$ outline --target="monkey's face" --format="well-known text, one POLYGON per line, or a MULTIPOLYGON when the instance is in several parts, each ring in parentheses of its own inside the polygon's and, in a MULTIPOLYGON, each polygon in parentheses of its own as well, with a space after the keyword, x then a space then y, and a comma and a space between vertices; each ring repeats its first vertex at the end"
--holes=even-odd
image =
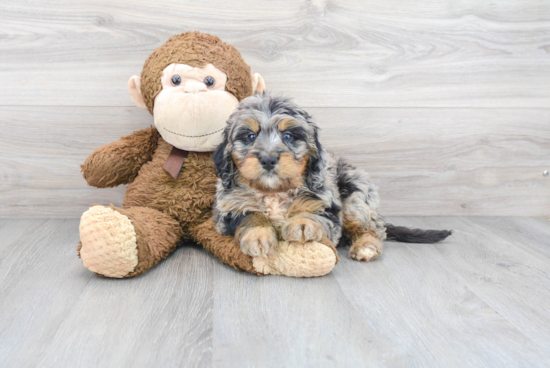
POLYGON ((239 180, 251 186, 264 191, 284 191, 298 187, 303 184, 304 175, 312 149, 315 149, 315 127, 307 122, 304 117, 292 110, 283 106, 275 107, 265 103, 257 104, 256 101, 262 101, 261 97, 255 96, 244 100, 239 108, 231 117, 229 123, 228 140, 226 148, 238 170, 239 180))
POLYGON ((159 132, 165 141, 180 149, 191 151, 214 151, 217 145, 222 142, 222 133, 227 120, 236 107, 239 101, 256 92, 262 93, 265 87, 262 77, 257 73, 251 74, 250 69, 236 48, 225 43, 215 36, 198 32, 186 32, 172 37, 154 51, 146 60, 141 76, 132 76, 128 83, 129 94, 136 106, 147 109, 152 113, 159 132))
POLYGON ((222 133, 227 120, 238 104, 237 98, 225 90, 227 77, 225 73, 210 64, 202 68, 194 67, 183 64, 171 64, 165 68, 161 79, 162 89, 155 98, 153 114, 155 125, 164 139, 169 143, 181 149, 192 151, 213 151, 222 140, 222 133))

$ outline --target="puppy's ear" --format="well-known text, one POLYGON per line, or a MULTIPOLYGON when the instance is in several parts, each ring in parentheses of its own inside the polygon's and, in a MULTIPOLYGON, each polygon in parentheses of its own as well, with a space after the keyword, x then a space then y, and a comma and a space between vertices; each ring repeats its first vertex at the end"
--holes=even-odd
POLYGON ((327 161, 326 153, 320 143, 318 139, 318 130, 315 126, 314 135, 314 145, 310 149, 310 155, 307 168, 306 179, 306 184, 311 191, 316 192, 320 191, 323 188, 326 175, 326 171, 327 161))
POLYGON ((309 140, 309 158, 306 170, 306 180, 305 178, 306 185, 311 191, 316 192, 320 191, 324 186, 326 176, 327 164, 328 160, 327 155, 318 139, 319 129, 313 117, 304 110, 298 108, 294 111, 301 116, 313 130, 313 141, 309 140))
POLYGON ((226 189, 229 189, 234 186, 234 165, 231 157, 230 152, 226 152, 229 143, 228 136, 228 132, 226 129, 223 134, 223 140, 221 144, 217 148, 214 153, 212 157, 215 165, 216 174, 221 178, 223 187, 226 189))

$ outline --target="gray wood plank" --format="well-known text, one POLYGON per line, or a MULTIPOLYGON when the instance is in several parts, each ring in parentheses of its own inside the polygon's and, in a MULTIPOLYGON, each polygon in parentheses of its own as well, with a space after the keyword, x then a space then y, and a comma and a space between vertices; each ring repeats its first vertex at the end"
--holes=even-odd
POLYGON ((335 2, 323 0, 309 1, 249 1, 231 2, 216 0, 201 1, 200 6, 194 1, 130 1, 82 0, 67 2, 52 0, 37 2, 18 1, 2 2, 0 10, 0 32, 5 35, 0 41, 0 105, 127 106, 131 104, 126 92, 126 82, 131 75, 139 73, 145 59, 152 50, 174 34, 189 30, 199 30, 216 34, 239 48, 254 71, 262 73, 271 90, 292 93, 303 106, 376 107, 547 107, 550 101, 550 93, 547 87, 550 82, 550 6, 548 2, 536 0, 516 1, 501 1, 496 5, 472 0, 432 2, 395 0, 388 2, 353 0, 335 2))
POLYGON ((476 217, 474 221, 477 225, 481 225, 485 230, 497 235, 502 238, 511 241, 523 250, 532 254, 537 257, 545 257, 550 258, 550 220, 545 218, 512 217, 508 218, 504 217, 476 217))
MULTIPOLYGON (((383 213, 387 215, 550 215, 550 178, 541 174, 547 168, 550 151, 550 131, 547 127, 550 109, 500 109, 366 109, 310 108, 311 112, 318 121, 321 128, 321 139, 325 147, 341 155, 357 166, 370 172, 372 179, 380 188, 383 213)), ((79 217, 92 203, 121 204, 125 188, 99 189, 88 187, 80 174, 80 165, 95 148, 153 124, 150 114, 137 108, 101 107, 0 107, 0 171, 2 175, 0 205, 0 217, 79 217)))
MULTIPOLYGON (((495 310, 500 315, 508 320, 529 338, 547 352, 550 351, 550 317, 547 306, 550 302, 550 259, 523 249, 527 244, 519 245, 518 241, 505 236, 499 236, 495 233, 487 230, 483 225, 477 223, 475 218, 451 217, 436 217, 431 219, 417 218, 402 218, 398 221, 406 225, 422 227, 435 226, 439 228, 451 228, 455 231, 450 241, 436 246, 437 252, 423 252, 432 264, 441 264, 453 275, 464 279, 467 286, 495 310)), ((420 251, 424 247, 407 246, 415 251, 420 251)))
MULTIPOLYGON (((127 280, 107 279, 94 276, 79 298, 72 312, 64 317, 64 321, 52 338, 51 346, 39 362, 41 366, 54 366, 60 362, 67 365, 120 367, 139 366, 162 366, 201 367, 210 365, 212 350, 212 261, 204 255, 204 251, 196 248, 185 248, 179 250, 168 259, 142 277, 127 280)), ((87 272, 81 265, 81 272, 87 272)))
POLYGON ((78 222, 74 220, 4 220, 8 227, 1 230, 0 253, 1 261, 0 270, 0 360, 3 366, 36 366, 41 356, 51 344, 51 340, 68 313, 72 312, 79 295, 90 279, 91 273, 82 272, 82 267, 76 256, 76 245, 78 241, 78 222))
MULTIPOLYGON (((3 220, 17 234, 10 243, 2 241, 0 248, 1 261, 0 268, 0 360, 1 366, 103 366, 108 367, 135 366, 204 366, 210 364, 212 329, 212 297, 211 260, 198 248, 180 249, 169 259, 143 277, 127 280, 115 280, 97 277, 83 267, 76 255, 76 247, 78 240, 78 220, 21 221, 3 220)), ((5 228, 0 231, 0 236, 11 232, 5 228)))
MULTIPOLYGON (((103 366, 108 367, 153 366, 399 366, 416 367, 548 366, 550 355, 548 297, 550 289, 546 268, 550 261, 518 247, 526 230, 514 238, 507 232, 502 239, 494 231, 495 223, 483 224, 467 218, 417 218, 399 217, 389 219, 402 225, 455 229, 455 234, 444 243, 430 245, 389 243, 383 256, 372 263, 359 263, 345 258, 345 248, 340 251, 342 261, 329 276, 313 279, 293 279, 281 277, 258 277, 238 272, 221 264, 212 256, 197 247, 182 247, 151 271, 135 279, 115 280, 97 277, 87 271, 76 257, 75 246, 78 239, 78 220, 0 219, 0 365, 24 367, 39 366, 103 366)), ((532 226, 550 232, 550 225, 540 222, 532 226)), ((513 225, 520 229, 523 218, 513 225)))
MULTIPOLYGON (((359 263, 345 258, 346 250, 341 250, 342 263, 333 271, 334 275, 346 297, 351 301, 354 308, 362 311, 361 319, 380 336, 391 340, 410 367, 507 367, 542 366, 548 364, 550 356, 516 326, 504 318, 478 294, 470 288, 462 277, 447 270, 447 264, 441 261, 437 262, 429 254, 438 253, 437 248, 457 246, 456 237, 442 245, 410 245, 388 242, 384 255, 378 260, 369 264, 359 263)), ((465 249, 470 245, 460 243, 465 249)), ((427 219, 424 224, 432 224, 427 219)), ((476 272, 484 272, 478 268, 476 272)))
POLYGON ((227 268, 215 267, 214 327, 213 356, 214 367, 322 367, 363 366, 403 366, 405 362, 399 347, 394 346, 391 338, 381 336, 361 318, 363 313, 354 309, 341 291, 332 275, 321 278, 307 279, 295 279, 275 277, 252 277, 227 268))

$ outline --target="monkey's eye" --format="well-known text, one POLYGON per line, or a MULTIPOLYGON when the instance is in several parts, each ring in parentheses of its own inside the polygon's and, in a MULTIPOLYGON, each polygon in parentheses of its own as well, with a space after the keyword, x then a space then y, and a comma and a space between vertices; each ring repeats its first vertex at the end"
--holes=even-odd
POLYGON ((173 77, 172 75, 171 81, 174 86, 180 85, 181 81, 181 77, 178 75, 174 75, 173 77))
POLYGON ((256 138, 256 134, 252 133, 248 134, 247 138, 249 142, 253 142, 256 138))
POLYGON ((288 142, 289 142, 289 143, 293 141, 294 137, 293 136, 290 132, 285 132, 283 135, 283 141, 288 142))
POLYGON ((205 77, 204 81, 203 81, 206 86, 208 87, 212 87, 214 85, 215 81, 213 77, 209 76, 208 76, 206 77, 205 77))

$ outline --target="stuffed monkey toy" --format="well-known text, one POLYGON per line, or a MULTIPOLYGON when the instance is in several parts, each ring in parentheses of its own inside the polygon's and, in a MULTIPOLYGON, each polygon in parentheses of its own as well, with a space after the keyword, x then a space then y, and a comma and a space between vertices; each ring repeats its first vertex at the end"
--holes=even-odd
POLYGON ((253 257, 243 254, 232 236, 223 236, 216 231, 212 216, 217 180, 212 155, 222 136, 228 118, 242 99, 264 89, 263 79, 257 74, 251 75, 250 69, 236 48, 221 41, 218 37, 197 32, 187 32, 173 37, 154 51, 145 62, 141 75, 131 77, 128 86, 132 100, 139 107, 146 108, 153 116, 156 128, 143 129, 97 149, 88 157, 82 167, 83 175, 89 185, 100 188, 129 184, 122 207, 94 205, 82 215, 80 225, 80 243, 77 250, 85 267, 101 276, 120 278, 137 276, 148 270, 186 241, 194 241, 200 244, 223 262, 237 269, 258 275, 277 274, 298 277, 321 276, 331 271, 338 260, 336 251, 329 239, 290 246, 283 241, 274 255, 253 257))

